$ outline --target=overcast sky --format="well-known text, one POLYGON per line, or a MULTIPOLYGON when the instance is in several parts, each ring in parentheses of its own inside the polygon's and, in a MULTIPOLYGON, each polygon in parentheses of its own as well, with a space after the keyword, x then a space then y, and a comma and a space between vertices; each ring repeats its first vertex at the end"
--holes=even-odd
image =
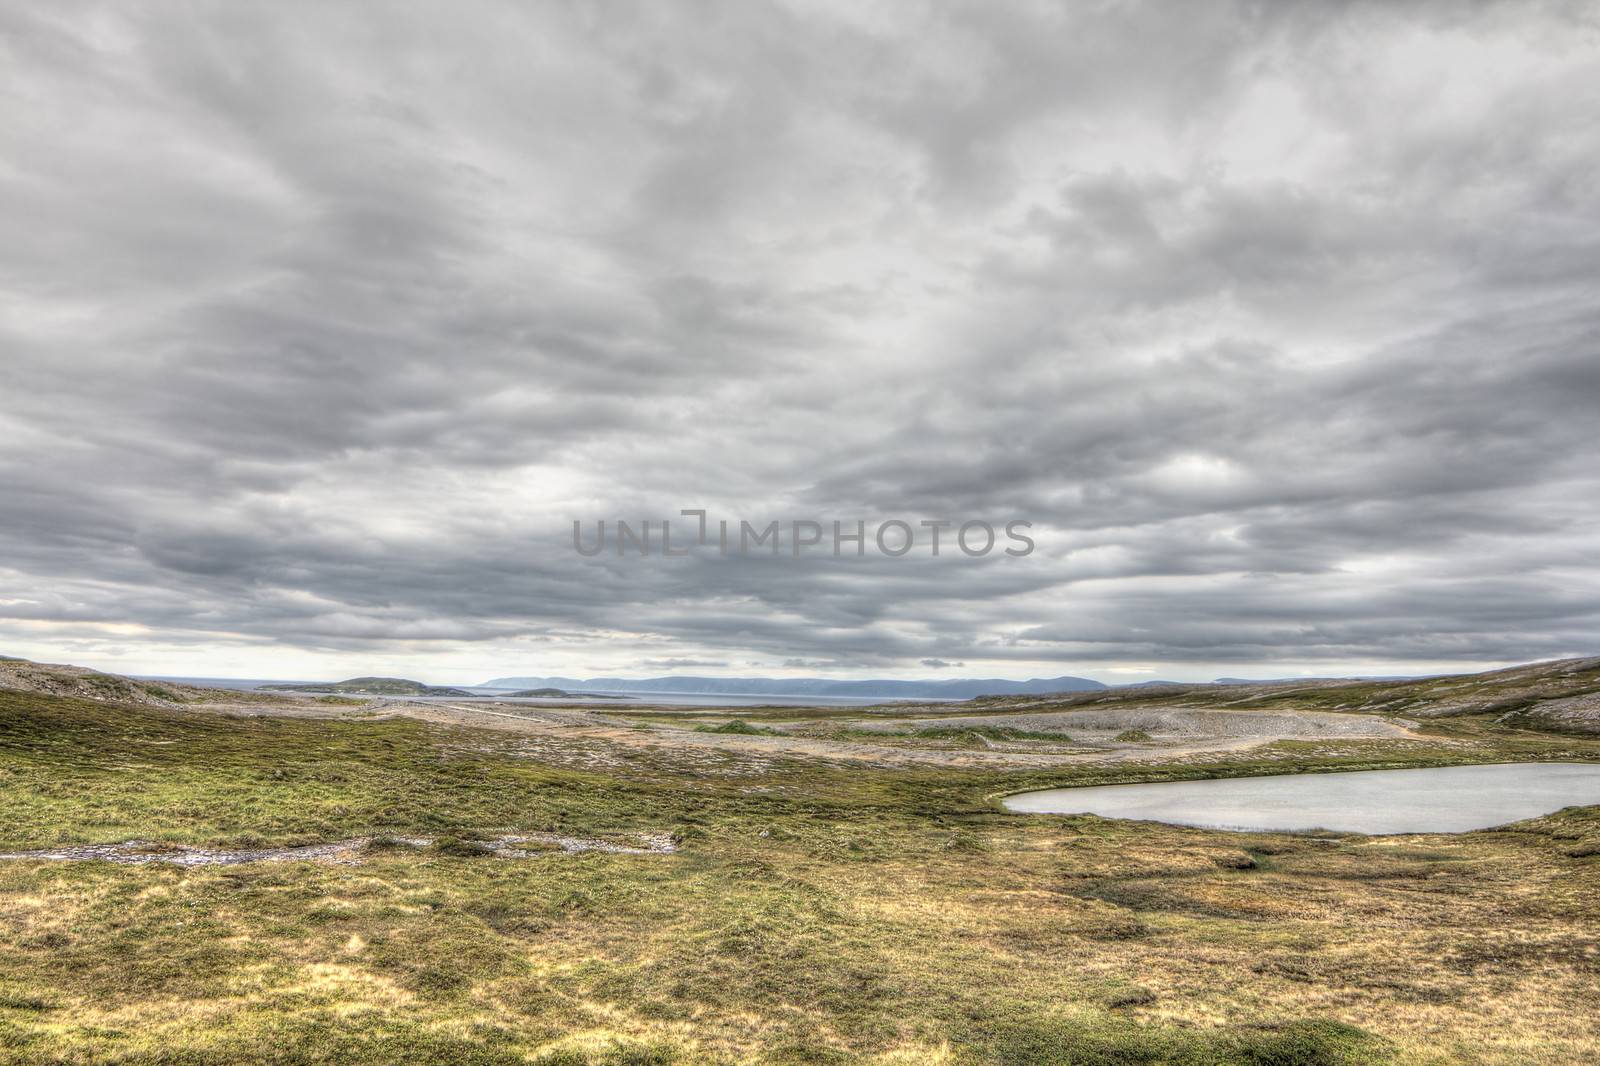
POLYGON ((139 673, 316 678, 378 672, 460 683, 508 674, 1088 675, 1108 681, 1467 669, 1600 650, 1600 21, 1586 3, 862 4, 5 4, 0 22, 0 652, 139 673), (715 519, 1032 520, 1033 555, 757 558, 581 558, 571 549, 572 520, 659 519, 700 506, 715 519))

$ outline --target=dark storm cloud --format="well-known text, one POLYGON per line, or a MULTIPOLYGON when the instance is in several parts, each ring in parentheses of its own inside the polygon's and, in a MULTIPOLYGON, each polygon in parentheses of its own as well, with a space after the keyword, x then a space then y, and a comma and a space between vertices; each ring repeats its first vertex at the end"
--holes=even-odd
POLYGON ((701 7, 657 4, 630 14, 482 3, 386 11, 60 4, 0 14, 0 361, 0 643, 78 639, 434 656, 439 666, 518 654, 495 673, 739 667, 889 670, 1000 664, 1487 662, 1592 651, 1596 639, 1600 316, 1589 289, 1600 272, 1600 25, 1584 5, 1190 5, 1179 22, 1158 6, 701 7), (734 520, 1031 519, 1040 550, 1029 556, 578 558, 569 522, 673 517, 689 506, 734 520))

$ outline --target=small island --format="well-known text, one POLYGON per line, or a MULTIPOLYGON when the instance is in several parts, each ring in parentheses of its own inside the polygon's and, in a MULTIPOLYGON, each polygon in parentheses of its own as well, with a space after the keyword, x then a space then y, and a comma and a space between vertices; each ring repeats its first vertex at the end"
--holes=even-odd
POLYGON ((259 686, 264 690, 326 694, 383 696, 430 696, 464 698, 473 698, 475 694, 459 688, 427 685, 410 679, 378 677, 360 677, 337 682, 297 683, 278 683, 259 686))

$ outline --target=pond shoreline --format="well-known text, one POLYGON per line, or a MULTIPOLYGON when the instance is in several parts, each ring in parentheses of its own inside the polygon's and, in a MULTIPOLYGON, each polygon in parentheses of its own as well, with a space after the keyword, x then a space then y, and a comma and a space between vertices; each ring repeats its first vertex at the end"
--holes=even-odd
POLYGON ((1032 790, 999 796, 997 806, 1011 814, 1091 815, 1217 831, 1306 833, 1323 832, 1393 835, 1466 832, 1496 828, 1570 807, 1600 806, 1600 761, 1526 760, 1509 762, 1350 769, 1318 769, 1306 772, 1260 773, 1082 785, 1032 790))

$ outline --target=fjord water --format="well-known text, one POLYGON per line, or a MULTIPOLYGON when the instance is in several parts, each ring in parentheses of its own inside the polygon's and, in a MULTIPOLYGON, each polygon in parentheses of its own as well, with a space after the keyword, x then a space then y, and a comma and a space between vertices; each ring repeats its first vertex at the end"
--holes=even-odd
POLYGON ((1450 833, 1493 827, 1545 814, 1570 806, 1600 805, 1600 763, 1523 763, 1417 769, 1322 773, 1053 789, 1010 796, 1002 801, 1005 808, 1016 813, 1086 814, 1214 829, 1264 831, 1302 831, 1318 829, 1369 834, 1450 833))

